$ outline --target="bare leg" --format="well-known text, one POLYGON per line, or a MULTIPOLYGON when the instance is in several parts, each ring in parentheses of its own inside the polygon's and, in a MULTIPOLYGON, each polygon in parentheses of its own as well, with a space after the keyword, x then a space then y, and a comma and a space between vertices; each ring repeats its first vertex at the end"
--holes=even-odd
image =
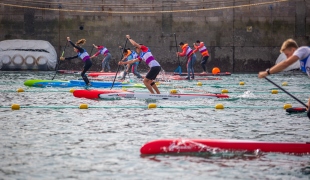
POLYGON ((155 93, 160 94, 160 92, 156 84, 156 83, 152 85, 152 88, 157 92, 155 93))
POLYGON ((143 82, 144 84, 150 92, 151 94, 155 94, 151 85, 150 85, 152 82, 152 80, 145 78, 144 78, 143 82))

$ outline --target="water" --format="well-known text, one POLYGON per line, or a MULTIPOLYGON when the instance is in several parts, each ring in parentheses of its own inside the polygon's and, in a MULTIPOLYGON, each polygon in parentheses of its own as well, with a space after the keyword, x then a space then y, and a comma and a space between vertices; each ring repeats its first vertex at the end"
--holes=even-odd
MULTIPOLYGON (((162 92, 168 92, 172 89, 176 89, 181 92, 207 92, 220 93, 224 88, 229 91, 230 99, 197 99, 185 102, 173 101, 156 101, 158 108, 154 109, 147 109, 148 102, 140 100, 129 100, 101 101, 76 98, 69 92, 70 88, 29 88, 24 86, 23 82, 28 79, 50 79, 54 76, 54 72, 0 72, 0 134, 0 179, 192 179, 310 179, 310 155, 300 155, 273 153, 262 153, 230 152, 178 155, 163 155, 141 156, 139 151, 142 145, 149 141, 166 138, 202 138, 239 139, 263 141, 302 142, 310 141, 310 122, 305 113, 299 114, 287 115, 282 105, 289 103, 294 107, 303 107, 299 103, 280 90, 278 94, 270 94, 276 87, 263 79, 258 79, 256 74, 234 74, 215 81, 201 81, 204 86, 196 86, 197 82, 177 81, 162 83, 159 87, 162 92), (11 111, 11 104, 18 104, 23 107, 17 111, 11 111), (222 110, 217 110, 213 107, 220 102, 226 108, 222 110), (78 108, 82 103, 90 105, 88 110, 78 108), (20 87, 26 91, 20 94, 15 91, 20 87), (245 82, 242 87, 238 82, 245 82)), ((290 73, 269 76, 271 80, 280 85, 284 82, 288 82, 288 86, 281 86, 305 103, 308 99, 310 82, 304 75, 296 73, 290 73)), ((57 75, 55 79, 67 80, 77 78, 71 75, 57 75)), ((140 91, 147 91, 142 89, 136 89, 140 91)))

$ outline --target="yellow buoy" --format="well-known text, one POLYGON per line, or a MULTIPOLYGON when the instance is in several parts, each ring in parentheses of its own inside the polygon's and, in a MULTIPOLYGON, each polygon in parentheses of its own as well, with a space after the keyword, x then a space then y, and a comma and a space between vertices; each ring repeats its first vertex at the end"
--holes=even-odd
POLYGON ((289 84, 287 82, 283 82, 282 85, 283 86, 287 86, 289 84))
POLYGON ((227 89, 223 89, 222 92, 223 93, 228 93, 228 90, 227 89))
POLYGON ((271 93, 274 94, 278 94, 278 90, 272 90, 271 93))
POLYGON ((70 93, 73 93, 75 90, 76 89, 70 89, 70 93))
POLYGON ((154 83, 157 85, 157 86, 161 84, 160 83, 159 81, 157 82, 154 83))
POLYGON ((126 91, 128 90, 124 87, 122 87, 122 91, 126 91))
POLYGON ((18 104, 12 104, 11 109, 14 110, 19 110, 20 109, 20 105, 18 104))
POLYGON ((284 104, 283 108, 285 109, 292 108, 292 105, 290 104, 284 104))
POLYGON ((215 108, 218 109, 224 109, 224 108, 223 104, 216 104, 215 108))
POLYGON ((239 82, 239 85, 244 85, 246 83, 242 82, 239 82))
POLYGON ((197 82, 198 87, 199 86, 202 86, 202 82, 197 82))
POLYGON ((153 108, 157 108, 157 105, 155 103, 152 103, 148 104, 148 106, 149 109, 153 108))
POLYGON ((18 87, 17 92, 24 92, 24 89, 23 88, 19 88, 18 87))
POLYGON ((172 94, 176 94, 177 92, 177 90, 175 89, 171 89, 170 92, 172 94))
POLYGON ((88 109, 88 105, 86 104, 80 104, 79 108, 82 109, 88 109))

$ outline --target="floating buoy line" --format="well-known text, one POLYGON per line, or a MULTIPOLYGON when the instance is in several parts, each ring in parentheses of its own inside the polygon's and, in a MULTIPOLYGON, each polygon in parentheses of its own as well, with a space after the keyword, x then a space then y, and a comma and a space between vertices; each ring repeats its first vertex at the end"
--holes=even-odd
POLYGON ((26 105, 28 106, 22 106, 18 104, 13 104, 10 106, 0 106, 0 108, 9 108, 13 110, 28 109, 42 109, 40 108, 49 109, 89 109, 93 108, 114 109, 118 109, 116 108, 125 109, 131 108, 133 109, 137 109, 141 108, 148 109, 153 109, 157 108, 166 109, 200 109, 204 108, 215 109, 233 109, 237 108, 246 109, 286 109, 292 107, 292 105, 290 104, 284 104, 283 107, 279 106, 280 107, 272 106, 224 106, 224 105, 220 103, 213 106, 198 105, 192 106, 159 106, 155 103, 149 103, 146 107, 145 105, 137 106, 109 106, 111 105, 103 106, 93 106, 86 104, 75 105, 65 106, 51 106, 47 105, 35 106, 26 105))

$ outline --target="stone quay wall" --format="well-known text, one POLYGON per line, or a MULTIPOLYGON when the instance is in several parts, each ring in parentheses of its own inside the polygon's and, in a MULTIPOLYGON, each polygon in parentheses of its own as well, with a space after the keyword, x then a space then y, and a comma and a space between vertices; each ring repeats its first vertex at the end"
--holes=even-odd
MULTIPOLYGON (((177 45, 181 42, 187 43, 192 47, 196 40, 203 41, 209 50, 210 56, 207 63, 207 70, 211 72, 213 67, 219 67, 222 72, 228 71, 234 73, 255 73, 270 67, 275 64, 282 42, 289 38, 295 39, 299 45, 310 45, 310 1, 306 0, 248 0, 240 1, 230 0, 222 1, 200 0, 181 0, 177 1, 161 0, 72 0, 63 1, 55 0, 43 0, 39 2, 3 0, 0 4, 0 40, 15 39, 32 39, 49 41, 55 48, 59 57, 64 49, 68 35, 74 43, 79 39, 85 38, 87 41, 84 47, 89 53, 93 54, 97 51, 92 48, 92 44, 102 45, 108 48, 112 55, 110 64, 114 72, 117 68, 117 63, 121 57, 119 46, 124 46, 126 40, 125 35, 129 34, 136 42, 144 44, 150 48, 154 56, 159 62, 165 71, 174 71, 178 66, 179 62, 175 52, 181 50, 177 45)), ((61 63, 59 69, 80 70, 83 65, 81 60, 69 60, 61 63)), ((92 60, 94 64, 91 70, 101 70, 102 55, 92 60)), ((201 56, 198 51, 195 67, 196 72, 202 72, 200 64, 201 56)), ((76 55, 69 45, 65 52, 65 58, 76 55)), ((180 56, 180 61, 183 71, 186 72, 186 58, 180 56)), ((143 62, 139 67, 140 71, 147 71, 148 67, 143 62)), ((127 42, 126 47, 134 48, 131 44, 127 42)))

